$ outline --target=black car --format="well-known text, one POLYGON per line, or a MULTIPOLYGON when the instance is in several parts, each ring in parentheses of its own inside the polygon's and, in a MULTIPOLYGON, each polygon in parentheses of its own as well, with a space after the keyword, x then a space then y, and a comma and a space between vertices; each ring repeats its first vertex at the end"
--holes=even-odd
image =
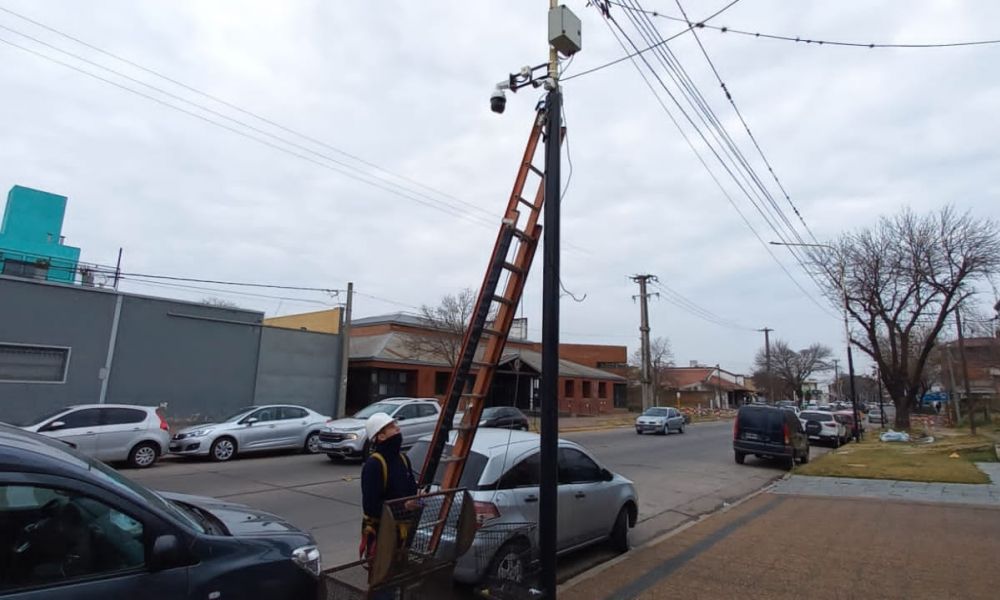
POLYGON ((807 436, 800 421, 793 411, 769 406, 748 405, 740 408, 735 420, 734 427, 733 445, 735 462, 743 465, 746 455, 752 454, 760 458, 780 458, 790 469, 796 459, 803 464, 808 463, 810 450, 807 436))
POLYGON ((529 423, 527 418, 520 410, 515 407, 505 406, 498 406, 484 408, 479 425, 482 427, 488 427, 514 429, 528 431, 529 429, 529 423))
POLYGON ((0 424, 0 596, 7 598, 105 600, 112 598, 140 598, 147 600, 226 598, 280 599, 315 598, 321 561, 313 537, 275 516, 240 505, 215 499, 155 493, 58 441, 0 424))

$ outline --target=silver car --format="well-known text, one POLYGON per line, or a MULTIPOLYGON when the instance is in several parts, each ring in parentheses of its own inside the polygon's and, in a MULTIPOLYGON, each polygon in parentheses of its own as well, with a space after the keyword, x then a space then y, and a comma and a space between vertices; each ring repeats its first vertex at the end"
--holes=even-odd
POLYGON ((330 419, 308 408, 292 405, 265 405, 243 408, 219 422, 196 425, 178 431, 169 442, 169 453, 190 456, 207 456, 215 461, 228 461, 238 454, 269 450, 298 449, 308 453, 319 453, 319 433, 330 419))
POLYGON ((37 418, 21 428, 63 441, 79 451, 105 462, 126 462, 135 468, 146 468, 152 466, 166 449, 170 440, 169 426, 157 407, 116 404, 91 404, 66 407, 37 418))
POLYGON ((649 433, 656 433, 669 434, 672 430, 684 434, 684 417, 682 413, 675 408, 669 407, 651 407, 645 411, 636 419, 635 426, 636 434, 649 433))
POLYGON ((440 412, 440 405, 435 398, 407 398, 400 397, 381 400, 364 408, 351 417, 329 422, 319 436, 319 451, 325 452, 331 460, 338 461, 345 458, 362 458, 368 455, 369 443, 365 429, 365 423, 370 416, 380 412, 388 414, 396 420, 403 437, 403 449, 411 446, 420 438, 434 431, 440 412))
MULTIPOLYGON (((537 533, 540 474, 540 436, 536 433, 487 428, 477 432, 459 487, 469 490, 475 505, 478 521, 482 524, 469 551, 459 559, 454 572, 455 580, 476 584, 484 580, 521 581, 528 573, 537 556, 538 542, 537 533)), ((631 481, 604 468, 596 458, 580 445, 566 440, 559 440, 558 461, 559 465, 557 542, 558 552, 565 553, 599 542, 610 540, 617 550, 624 552, 629 548, 629 530, 637 522, 638 500, 636 490, 631 481)), ((417 442, 408 453, 413 470, 419 470, 423 464, 430 441, 428 436, 417 442)), ((444 467, 439 470, 434 482, 439 481, 444 467)), ((454 542, 442 538, 442 543, 454 542)))

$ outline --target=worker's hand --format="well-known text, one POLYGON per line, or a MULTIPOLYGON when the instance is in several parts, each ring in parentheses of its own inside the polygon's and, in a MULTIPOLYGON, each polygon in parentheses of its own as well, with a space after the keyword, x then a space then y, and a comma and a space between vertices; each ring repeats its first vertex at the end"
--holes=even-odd
POLYGON ((413 511, 419 509, 423 507, 423 502, 420 498, 415 498, 409 500, 404 503, 404 508, 409 511, 413 511))
POLYGON ((374 558, 376 551, 376 544, 377 534, 375 529, 371 527, 364 527, 361 536, 359 547, 359 558, 364 560, 374 558))

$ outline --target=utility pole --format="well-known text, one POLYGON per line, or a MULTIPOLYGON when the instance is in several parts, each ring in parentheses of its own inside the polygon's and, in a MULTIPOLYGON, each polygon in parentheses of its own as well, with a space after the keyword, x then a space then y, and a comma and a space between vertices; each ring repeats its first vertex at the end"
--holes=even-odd
POLYGON ((831 359, 834 364, 835 372, 835 378, 834 383, 837 395, 837 400, 841 402, 841 386, 839 376, 839 359, 831 359))
POLYGON ((122 259, 123 249, 121 246, 119 249, 115 271, 113 283, 113 287, 117 292, 118 288, 121 275, 121 265, 122 259))
POLYGON ((763 332, 765 337, 766 376, 767 377, 766 388, 768 400, 769 403, 773 404, 775 400, 773 388, 773 378, 771 368, 771 359, 769 337, 769 333, 774 330, 765 326, 765 327, 757 331, 763 332))
POLYGON ((655 282, 659 280, 655 275, 647 274, 634 275, 630 278, 639 285, 641 293, 637 296, 633 296, 633 299, 640 298, 641 320, 640 328, 641 340, 641 355, 640 378, 642 398, 642 407, 644 411, 652 406, 652 374, 651 355, 649 335, 650 330, 648 320, 648 300, 647 283, 651 281, 655 282))
POLYGON ((342 312, 342 321, 339 333, 341 337, 341 368, 338 399, 335 407, 335 413, 337 418, 344 418, 346 411, 347 379, 348 379, 351 321, 353 294, 353 282, 348 282, 346 296, 346 301, 344 309, 342 312))
POLYGON ((882 429, 885 429, 886 425, 886 419, 883 402, 883 393, 881 375, 880 368, 876 366, 876 375, 878 395, 878 401, 881 418, 882 429))
POLYGON ((722 409, 722 405, 721 374, 721 369, 719 364, 717 362, 716 369, 716 398, 717 408, 722 409))
POLYGON ((965 349, 964 337, 961 319, 961 308, 958 306, 955 313, 958 337, 958 343, 963 380, 964 394, 967 401, 967 412, 970 423, 971 434, 976 435, 977 431, 976 424, 976 409, 971 392, 967 360, 965 349))

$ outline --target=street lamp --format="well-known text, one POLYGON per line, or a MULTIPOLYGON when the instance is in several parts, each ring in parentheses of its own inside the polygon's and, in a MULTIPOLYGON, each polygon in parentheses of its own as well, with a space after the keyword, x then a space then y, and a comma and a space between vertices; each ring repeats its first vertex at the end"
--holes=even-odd
MULTIPOLYGON (((848 297, 845 282, 845 276, 846 266, 841 264, 839 272, 838 283, 840 288, 843 304, 843 319, 847 349, 850 391, 854 424, 853 425, 853 436, 856 442, 860 440, 860 428, 853 360, 851 339, 849 329, 849 310, 848 297)), ((770 244, 778 246, 823 248, 836 252, 836 247, 826 244, 821 244, 782 242, 771 241, 770 244)))

